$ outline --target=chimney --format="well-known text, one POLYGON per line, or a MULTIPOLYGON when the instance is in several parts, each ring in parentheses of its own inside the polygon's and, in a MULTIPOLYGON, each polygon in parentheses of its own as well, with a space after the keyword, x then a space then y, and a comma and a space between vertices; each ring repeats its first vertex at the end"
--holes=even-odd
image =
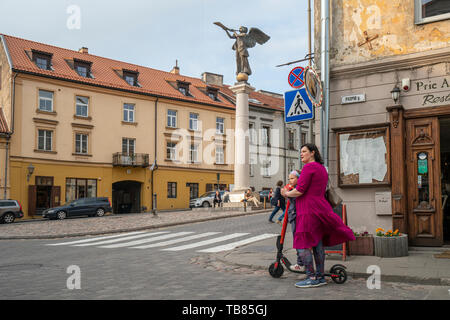
POLYGON ((180 74, 180 73, 179 69, 180 70, 178 66, 178 60, 176 60, 176 66, 172 67, 174 68, 170 71, 170 73, 178 75, 180 74))
POLYGON ((89 52, 88 53, 88 48, 87 47, 83 47, 79 49, 79 52, 84 54, 88 54, 89 52))
POLYGON ((223 86, 223 75, 211 73, 209 72, 205 72, 203 73, 202 74, 202 79, 206 84, 211 85, 223 86))

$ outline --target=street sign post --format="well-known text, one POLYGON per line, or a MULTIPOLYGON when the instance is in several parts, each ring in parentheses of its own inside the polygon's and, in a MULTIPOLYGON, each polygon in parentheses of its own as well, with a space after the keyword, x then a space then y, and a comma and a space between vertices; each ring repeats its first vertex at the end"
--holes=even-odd
POLYGON ((301 121, 314 119, 314 108, 312 103, 306 92, 306 88, 301 88, 296 90, 285 92, 284 96, 285 106, 285 123, 289 123, 301 121))

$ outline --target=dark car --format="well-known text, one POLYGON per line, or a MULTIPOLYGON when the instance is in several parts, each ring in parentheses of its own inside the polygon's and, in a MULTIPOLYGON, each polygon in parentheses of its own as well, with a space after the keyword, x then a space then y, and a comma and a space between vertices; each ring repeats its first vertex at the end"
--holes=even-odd
POLYGON ((0 223, 12 223, 17 218, 21 218, 23 217, 23 213, 21 205, 18 200, 0 200, 0 223))
POLYGON ((270 190, 263 190, 259 192, 260 198, 260 202, 264 202, 264 198, 266 199, 266 203, 269 203, 269 196, 270 190))
POLYGON ((96 216, 100 217, 105 215, 106 212, 112 212, 112 208, 109 199, 106 197, 99 197, 95 198, 81 198, 67 203, 62 206, 47 209, 42 213, 43 218, 55 219, 59 219, 61 220, 67 217, 80 216, 86 215, 91 216, 96 216))

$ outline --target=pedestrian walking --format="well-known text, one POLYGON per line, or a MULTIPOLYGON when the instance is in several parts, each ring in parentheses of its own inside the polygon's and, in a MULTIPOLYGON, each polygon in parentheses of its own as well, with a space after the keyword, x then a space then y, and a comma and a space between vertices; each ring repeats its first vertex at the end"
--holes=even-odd
POLYGON ((220 207, 222 201, 220 193, 217 189, 216 191, 213 202, 214 208, 215 208, 217 202, 217 206, 220 207))
POLYGON ((301 160, 304 164, 301 174, 298 180, 296 188, 290 191, 284 189, 281 191, 283 196, 292 197, 296 197, 296 228, 294 236, 293 247, 300 250, 301 259, 305 266, 307 278, 295 284, 296 287, 303 288, 315 287, 327 284, 324 276, 325 254, 324 247, 337 245, 349 241, 355 240, 352 230, 345 225, 337 214, 333 212, 332 207, 325 198, 325 194, 328 181, 328 173, 323 165, 323 161, 317 147, 313 144, 306 144, 301 147, 301 160), (314 273, 313 258, 314 257, 316 269, 314 273))
MULTIPOLYGON (((289 202, 288 213, 288 221, 291 225, 292 232, 295 237, 296 223, 296 199, 297 198, 293 197, 288 198, 289 202)), ((300 170, 293 170, 289 175, 289 183, 286 187, 290 190, 294 189, 297 185, 298 179, 300 176, 300 170)), ((291 271, 299 271, 304 272, 305 268, 304 264, 301 258, 301 250, 296 248, 297 256, 297 263, 290 266, 291 271)))
POLYGON ((278 218, 277 223, 281 225, 282 224, 282 220, 284 216, 285 206, 285 200, 283 196, 281 194, 281 188, 283 184, 283 180, 282 182, 281 180, 277 182, 277 187, 275 191, 275 193, 272 199, 271 200, 271 204, 275 207, 272 212, 268 220, 269 222, 273 223, 274 221, 272 220, 276 213, 281 209, 282 211, 282 215, 278 218))

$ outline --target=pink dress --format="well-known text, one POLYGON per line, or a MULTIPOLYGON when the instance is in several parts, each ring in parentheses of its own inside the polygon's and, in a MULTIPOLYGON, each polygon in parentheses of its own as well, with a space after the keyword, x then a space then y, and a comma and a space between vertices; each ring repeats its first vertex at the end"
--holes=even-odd
POLYGON ((296 210, 297 214, 296 221, 296 231, 294 235, 293 247, 296 249, 303 249, 315 247, 322 240, 323 246, 334 246, 349 241, 355 240, 352 230, 345 225, 340 217, 333 211, 331 206, 325 198, 325 194, 328 181, 328 175, 324 166, 317 162, 310 162, 303 167, 296 188, 300 192, 304 194, 296 198, 296 210))

